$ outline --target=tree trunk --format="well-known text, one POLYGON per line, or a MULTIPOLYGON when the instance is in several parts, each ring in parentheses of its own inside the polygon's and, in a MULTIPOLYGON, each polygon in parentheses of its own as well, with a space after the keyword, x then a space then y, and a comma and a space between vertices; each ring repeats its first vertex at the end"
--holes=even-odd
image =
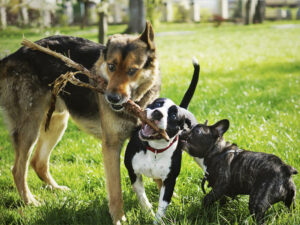
POLYGON ((72 24, 74 21, 74 15, 72 3, 71 1, 67 1, 64 3, 65 9, 64 11, 67 16, 67 21, 68 25, 72 24))
POLYGON ((0 25, 1 29, 5 29, 7 26, 7 20, 6 7, 2 7, 4 6, 0 7, 0 13, 1 27, 0 25))
POLYGON ((84 4, 84 11, 82 20, 81 25, 81 29, 84 29, 85 25, 86 26, 88 22, 88 17, 89 5, 88 1, 85 1, 84 4))
POLYGON ((24 7, 21 7, 22 22, 22 23, 25 27, 26 26, 30 23, 29 22, 28 10, 26 6, 22 6, 24 7))
POLYGON ((265 15, 265 0, 258 0, 258 4, 257 2, 254 18, 254 23, 263 23, 265 15))
POLYGON ((128 27, 127 32, 132 33, 141 33, 144 29, 146 21, 145 14, 144 0, 129 0, 129 23, 128 27))
POLYGON ((105 44, 106 40, 107 28, 107 17, 105 13, 104 12, 100 12, 99 15, 99 30, 98 39, 99 43, 104 44, 105 44))
POLYGON ((251 24, 254 22, 255 8, 256 10, 257 1, 259 0, 248 0, 246 4, 246 12, 245 25, 251 24))

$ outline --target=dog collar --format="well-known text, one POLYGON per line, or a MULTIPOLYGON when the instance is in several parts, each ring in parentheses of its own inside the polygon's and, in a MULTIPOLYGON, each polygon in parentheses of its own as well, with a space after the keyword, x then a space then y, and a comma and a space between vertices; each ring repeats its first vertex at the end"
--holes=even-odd
POLYGON ((230 150, 224 153, 226 153, 226 154, 230 153, 234 153, 234 157, 235 156, 239 153, 243 151, 244 150, 237 148, 239 149, 234 150, 230 150))
POLYGON ((146 149, 151 151, 151 152, 155 153, 155 154, 164 152, 165 151, 171 147, 178 139, 178 136, 176 136, 172 142, 171 141, 170 145, 165 148, 161 149, 157 149, 153 148, 148 145, 146 148, 146 149))

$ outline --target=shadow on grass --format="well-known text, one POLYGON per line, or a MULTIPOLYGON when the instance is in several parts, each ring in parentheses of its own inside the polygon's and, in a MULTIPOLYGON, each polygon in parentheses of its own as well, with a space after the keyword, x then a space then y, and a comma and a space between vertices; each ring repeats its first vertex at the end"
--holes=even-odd
POLYGON ((112 224, 112 223, 108 209, 108 204, 106 199, 102 199, 96 198, 95 200, 87 202, 75 202, 67 201, 62 204, 57 204, 46 205, 41 208, 38 213, 39 214, 38 219, 31 224, 54 224, 52 225, 61 224, 75 224, 73 225, 80 224, 112 224))

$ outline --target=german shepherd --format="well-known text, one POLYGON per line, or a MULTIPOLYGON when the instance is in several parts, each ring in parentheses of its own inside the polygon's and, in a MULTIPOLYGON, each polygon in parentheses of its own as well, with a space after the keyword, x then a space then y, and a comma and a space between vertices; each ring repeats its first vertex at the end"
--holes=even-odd
MULTIPOLYGON (((49 159, 52 150, 61 138, 67 126, 69 115, 84 130, 98 138, 102 138, 102 146, 104 165, 109 202, 109 211, 115 224, 120 224, 124 218, 120 171, 120 151, 125 140, 138 125, 138 120, 130 115, 123 111, 122 104, 130 98, 143 108, 158 97, 161 83, 154 41, 154 33, 151 24, 147 23, 144 31, 140 36, 136 37, 125 35, 114 35, 109 38, 106 46, 101 45, 82 38, 67 36, 52 36, 40 40, 36 43, 68 56, 73 60, 91 70, 107 81, 107 89, 104 95, 99 94, 89 89, 68 84, 57 99, 55 112, 52 117, 49 129, 45 132, 45 121, 51 97, 51 90, 49 86, 59 75, 74 70, 67 66, 60 60, 46 54, 23 47, 0 61, 0 103, 10 132, 15 153, 15 160, 12 172, 18 192, 26 204, 38 205, 37 201, 31 193, 27 185, 27 175, 29 158, 36 143, 36 149, 31 161, 31 165, 39 177, 50 186, 56 189, 68 189, 67 187, 58 185, 49 172, 49 159)), ((90 82, 85 76, 79 74, 78 79, 84 82, 90 82)))

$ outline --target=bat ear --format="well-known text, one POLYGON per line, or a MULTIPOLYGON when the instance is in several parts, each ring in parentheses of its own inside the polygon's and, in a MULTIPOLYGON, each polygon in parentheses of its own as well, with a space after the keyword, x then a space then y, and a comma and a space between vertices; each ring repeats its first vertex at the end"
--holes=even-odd
POLYGON ((206 127, 208 124, 208 120, 206 120, 204 124, 206 127))
POLYGON ((222 137, 224 133, 228 130, 229 126, 230 125, 229 120, 226 119, 219 121, 215 124, 211 126, 217 131, 219 137, 222 137))
POLYGON ((145 30, 143 32, 139 37, 139 39, 146 43, 149 49, 151 50, 155 50, 154 37, 154 33, 153 28, 150 22, 148 21, 147 20, 145 30))

